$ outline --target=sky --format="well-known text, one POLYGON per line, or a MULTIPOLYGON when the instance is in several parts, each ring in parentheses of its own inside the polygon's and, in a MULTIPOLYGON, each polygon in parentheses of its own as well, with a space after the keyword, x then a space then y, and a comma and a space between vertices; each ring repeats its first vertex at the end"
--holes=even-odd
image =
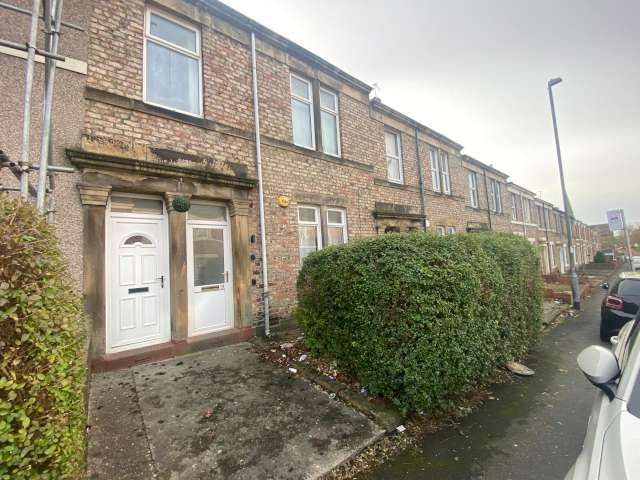
POLYGON ((634 0, 239 0, 223 0, 228 5, 295 42, 370 85, 378 84, 381 101, 465 146, 464 152, 511 175, 510 179, 562 207, 562 200, 546 81, 557 76, 564 80, 554 90, 567 189, 576 216, 588 223, 605 223, 607 209, 624 208, 628 222, 640 221, 640 203, 637 199, 640 171, 640 1, 634 0))

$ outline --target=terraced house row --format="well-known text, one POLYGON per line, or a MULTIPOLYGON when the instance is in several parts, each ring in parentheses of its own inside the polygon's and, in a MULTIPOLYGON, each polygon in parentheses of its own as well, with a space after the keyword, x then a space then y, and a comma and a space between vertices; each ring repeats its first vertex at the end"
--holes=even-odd
MULTIPOLYGON (((266 314, 271 328, 289 319, 295 300, 295 280, 303 258, 317 249, 376 234, 426 229, 441 235, 492 230, 522 234, 539 249, 545 272, 564 271, 569 260, 562 211, 522 187, 509 182, 507 174, 463 153, 463 145, 373 98, 371 87, 296 44, 215 0, 128 0, 94 1, 66 0, 65 20, 83 26, 86 32, 68 31, 61 38, 60 50, 68 59, 58 64, 53 164, 75 166, 76 172, 55 177, 54 220, 91 317, 91 356, 95 362, 132 358, 167 350, 175 352, 247 338, 263 327, 266 314), (265 229, 262 237, 260 181, 262 180, 265 229), (192 208, 183 213, 187 198, 192 208), (268 274, 268 293, 263 283, 268 274)), ((1 85, 7 104, 0 116, 0 147, 11 158, 19 158, 20 117, 25 55, 6 47, 0 51, 1 85)), ((589 263, 598 245, 598 237, 581 222, 575 221, 578 262, 589 263)), ((16 13, 2 13, 4 25, 11 25, 10 41, 24 41, 28 20, 16 13)), ((16 185, 5 168, 0 178, 5 185, 16 185)), ((43 80, 36 75, 36 91, 43 80)))

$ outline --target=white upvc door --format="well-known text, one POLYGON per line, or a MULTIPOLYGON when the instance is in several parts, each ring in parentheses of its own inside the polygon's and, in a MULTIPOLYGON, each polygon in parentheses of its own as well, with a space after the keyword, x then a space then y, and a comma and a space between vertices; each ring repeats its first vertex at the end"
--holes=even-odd
POLYGON ((116 352, 170 341, 169 258, 166 221, 164 215, 113 214, 109 216, 107 251, 107 284, 108 292, 107 315, 107 353, 116 352))
POLYGON ((190 337, 225 330, 233 327, 234 310, 233 305, 232 264, 231 244, 228 224, 224 222, 202 221, 195 221, 190 220, 187 224, 187 266, 188 274, 189 318, 188 333, 190 337))

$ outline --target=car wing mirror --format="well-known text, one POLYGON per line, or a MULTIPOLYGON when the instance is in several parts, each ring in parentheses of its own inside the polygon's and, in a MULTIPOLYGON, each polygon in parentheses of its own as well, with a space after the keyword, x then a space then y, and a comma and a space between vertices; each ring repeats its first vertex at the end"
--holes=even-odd
POLYGON ((605 281, 602 285, 603 290, 604 289, 608 289, 607 290, 609 289, 609 284, 606 282, 605 281))
POLYGON ((599 345, 592 345, 583 350, 579 355, 577 361, 579 367, 590 382, 597 387, 604 391, 610 401, 614 398, 616 386, 613 382, 617 379, 620 373, 620 368, 617 359, 611 350, 599 345))

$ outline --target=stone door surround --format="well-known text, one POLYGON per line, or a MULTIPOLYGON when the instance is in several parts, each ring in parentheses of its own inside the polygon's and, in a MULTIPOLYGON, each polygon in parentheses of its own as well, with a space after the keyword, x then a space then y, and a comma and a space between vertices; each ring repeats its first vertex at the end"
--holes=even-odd
POLYGON ((233 177, 226 179, 197 178, 197 174, 185 181, 183 176, 159 175, 155 172, 125 171, 113 168, 106 159, 104 168, 97 169, 93 154, 82 155, 78 152, 68 152, 73 163, 82 168, 83 176, 82 183, 78 185, 83 211, 84 232, 83 285, 85 308, 89 316, 90 359, 94 360, 104 358, 106 347, 106 249, 105 240, 107 220, 107 204, 112 193, 137 193, 157 195, 164 197, 168 218, 170 266, 171 342, 178 343, 187 341, 188 314, 186 234, 187 214, 172 209, 173 198, 179 196, 224 202, 229 210, 233 265, 234 328, 243 329, 253 326, 251 290, 250 239, 253 232, 249 225, 249 216, 251 209, 249 194, 256 182, 251 179, 233 177), (89 159, 89 163, 83 162, 83 157, 89 159))

